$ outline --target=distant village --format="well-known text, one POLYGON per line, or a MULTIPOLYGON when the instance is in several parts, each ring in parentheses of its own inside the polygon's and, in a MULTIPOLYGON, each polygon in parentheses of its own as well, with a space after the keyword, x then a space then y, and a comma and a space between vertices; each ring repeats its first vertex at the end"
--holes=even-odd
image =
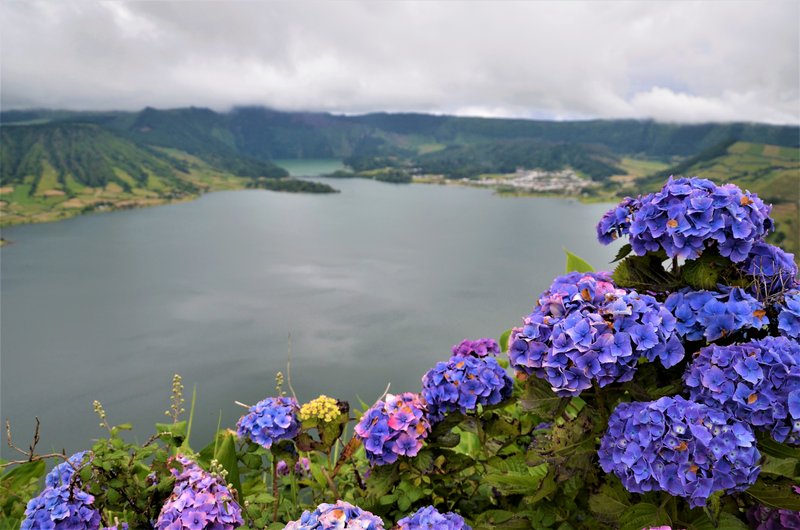
POLYGON ((526 192, 541 192, 550 193, 554 192, 579 193, 585 189, 596 185, 591 181, 580 177, 571 169, 550 172, 541 170, 518 169, 515 173, 502 176, 481 179, 475 183, 482 186, 503 187, 512 187, 516 190, 526 192))

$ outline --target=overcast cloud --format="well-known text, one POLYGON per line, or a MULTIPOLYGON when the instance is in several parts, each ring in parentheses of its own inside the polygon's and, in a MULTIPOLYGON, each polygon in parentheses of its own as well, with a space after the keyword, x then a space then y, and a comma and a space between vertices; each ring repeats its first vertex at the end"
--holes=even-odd
POLYGON ((497 2, 174 2, 109 2, 4 0, 0 8, 2 109, 41 107, 79 109, 139 109, 148 105, 162 108, 193 105, 225 110, 234 105, 255 104, 281 109, 360 113, 379 110, 564 119, 637 117, 671 121, 751 121, 800 124, 800 2, 497 2))

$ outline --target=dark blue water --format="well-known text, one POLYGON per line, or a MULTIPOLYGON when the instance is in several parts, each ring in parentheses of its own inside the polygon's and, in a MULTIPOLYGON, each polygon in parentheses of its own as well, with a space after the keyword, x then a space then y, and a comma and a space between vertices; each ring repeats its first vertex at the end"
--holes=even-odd
MULTIPOLYGON (((362 398, 371 403, 391 381, 393 391, 418 391, 420 376, 438 360, 447 359, 450 347, 464 338, 498 337, 502 331, 518 323, 553 277, 563 272, 565 246, 600 267, 617 252, 595 242, 594 225, 609 205, 587 205, 568 199, 495 197, 489 190, 430 185, 396 185, 360 180, 329 181, 343 193, 334 195, 303 195, 254 190, 213 193, 188 203, 86 216, 51 224, 10 227, 2 235, 15 242, 1 250, 0 413, 11 420, 19 442, 26 444, 36 415, 42 420, 42 449, 81 450, 102 433, 92 412, 92 399, 101 400, 112 423, 133 422, 139 439, 147 438, 155 421, 164 421, 173 373, 182 373, 188 394, 196 383, 198 396, 193 439, 195 448, 206 444, 222 412, 222 425, 233 427, 241 411, 233 400, 251 403, 274 393, 274 373, 286 368, 288 333, 292 336, 292 380, 301 402, 323 393, 343 399, 362 398)), ((297 174, 329 171, 335 163, 291 166, 297 174)))

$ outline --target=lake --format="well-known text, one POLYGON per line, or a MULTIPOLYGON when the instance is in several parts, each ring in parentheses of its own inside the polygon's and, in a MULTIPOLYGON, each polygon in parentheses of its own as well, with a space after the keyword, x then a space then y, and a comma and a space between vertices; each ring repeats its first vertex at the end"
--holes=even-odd
MULTIPOLYGON (((192 438, 197 449, 206 443, 218 425, 233 427, 243 411, 234 401, 251 404, 274 393, 274 373, 286 369, 288 336, 291 332, 292 382, 301 403, 322 393, 342 399, 374 401, 390 381, 392 392, 418 391, 422 374, 439 360, 447 360, 452 345, 465 338, 497 337, 529 312, 537 296, 564 267, 564 247, 602 268, 617 252, 596 242, 594 225, 610 205, 551 198, 501 198, 486 190, 456 186, 396 185, 362 180, 329 180, 342 194, 311 195, 252 190, 210 193, 193 202, 84 216, 56 223, 5 228, 2 236, 14 242, 0 251, 0 413, 11 420, 16 442, 27 447, 36 415, 42 422, 40 451, 82 449, 103 434, 91 409, 94 398, 102 401, 111 423, 132 422, 140 442, 152 432, 152 423, 166 420, 172 374, 182 373, 189 406, 193 386, 197 385, 197 401, 192 438)), ((283 162, 294 175, 317 175, 341 167, 337 161, 283 162)))

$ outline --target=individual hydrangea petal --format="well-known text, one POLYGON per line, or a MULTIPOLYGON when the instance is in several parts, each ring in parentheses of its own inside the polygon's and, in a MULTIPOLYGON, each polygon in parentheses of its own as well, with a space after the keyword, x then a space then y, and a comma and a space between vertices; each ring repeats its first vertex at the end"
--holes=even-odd
POLYGON ((299 520, 291 521, 285 526, 283 530, 335 530, 348 528, 362 530, 384 530, 383 522, 380 518, 369 512, 347 502, 339 500, 334 504, 325 503, 318 505, 313 512, 305 510, 299 520))
POLYGON ((285 397, 269 397, 252 406, 245 415, 240 418, 237 424, 237 433, 239 437, 250 439, 254 442, 268 449, 277 441, 294 438, 299 431, 300 425, 297 415, 299 408, 297 401, 293 398, 285 397))
POLYGON ((724 410, 736 418, 752 426, 769 432, 776 441, 800 445, 800 360, 800 343, 783 337, 767 337, 746 343, 723 346, 712 345, 701 349, 687 368, 683 378, 692 400, 724 410))
POLYGON ((759 329, 768 324, 765 307, 761 302, 740 288, 719 285, 715 291, 703 290, 694 290, 688 287, 670 294, 663 304, 677 319, 676 332, 684 340, 695 341, 704 339, 711 342, 745 329, 759 329))
POLYGON ((511 366, 518 372, 546 379, 559 396, 573 396, 590 387, 595 380, 601 387, 611 383, 631 380, 641 357, 652 361, 659 360, 666 368, 677 364, 684 356, 683 346, 675 336, 676 319, 663 305, 650 295, 643 295, 617 287, 607 272, 591 273, 572 273, 556 278, 550 288, 541 294, 532 313, 524 319, 524 327, 513 329, 509 342, 509 355, 511 366))
POLYGON ((755 438, 749 425, 734 418, 727 412, 675 396, 662 398, 653 402, 620 403, 612 413, 598 452, 600 465, 605 472, 617 475, 629 492, 665 491, 671 495, 687 498, 692 507, 704 506, 709 496, 716 491, 738 492, 747 489, 758 477, 760 455, 755 445, 755 438))
POLYGON ((775 228, 769 216, 772 207, 764 204, 755 194, 745 191, 732 184, 717 185, 708 180, 695 177, 675 179, 671 178, 660 191, 636 199, 626 198, 614 209, 603 216, 598 227, 598 239, 605 244, 622 235, 628 235, 634 254, 641 255, 663 249, 669 258, 696 259, 707 247, 716 246, 720 254, 734 262, 741 262, 746 260, 756 242, 762 241, 765 235, 775 228))
POLYGON ((98 530, 101 524, 100 515, 93 505, 94 497, 83 491, 68 484, 61 484, 46 487, 39 495, 28 502, 25 512, 25 518, 20 526, 20 530, 98 530))
POLYGON ((471 340, 465 339, 460 343, 452 347, 452 356, 469 356, 478 357, 495 356, 500 353, 500 346, 494 339, 488 338, 483 338, 476 340, 471 340))
POLYGON ((420 509, 412 515, 406 517, 397 522, 397 530, 471 530, 471 528, 460 515, 450 512, 442 514, 432 506, 427 506, 420 509))
POLYGON ((449 361, 437 363, 435 367, 428 371, 422 378, 423 396, 427 404, 430 420, 435 423, 443 419, 446 413, 458 410, 463 413, 473 410, 479 405, 495 405, 510 397, 513 390, 513 382, 506 372, 493 357, 477 357, 454 354, 449 361))
POLYGON ((421 448, 430 431, 430 423, 427 417, 427 409, 419 394, 404 393, 396 395, 387 394, 384 401, 379 401, 366 411, 354 430, 356 435, 362 442, 371 465, 381 465, 393 463, 401 456, 415 456, 421 448))
POLYGON ((215 474, 208 473, 186 457, 179 456, 175 459, 183 469, 173 469, 172 472, 176 479, 172 493, 162 508, 155 525, 156 530, 171 530, 175 528, 188 528, 192 530, 232 530, 242 525, 241 509, 222 479, 215 474))
POLYGON ((68 462, 63 462, 55 466, 45 477, 45 485, 49 487, 55 487, 61 485, 69 484, 71 478, 76 470, 88 464, 91 460, 86 457, 92 454, 88 451, 82 451, 72 455, 68 458, 68 462))

